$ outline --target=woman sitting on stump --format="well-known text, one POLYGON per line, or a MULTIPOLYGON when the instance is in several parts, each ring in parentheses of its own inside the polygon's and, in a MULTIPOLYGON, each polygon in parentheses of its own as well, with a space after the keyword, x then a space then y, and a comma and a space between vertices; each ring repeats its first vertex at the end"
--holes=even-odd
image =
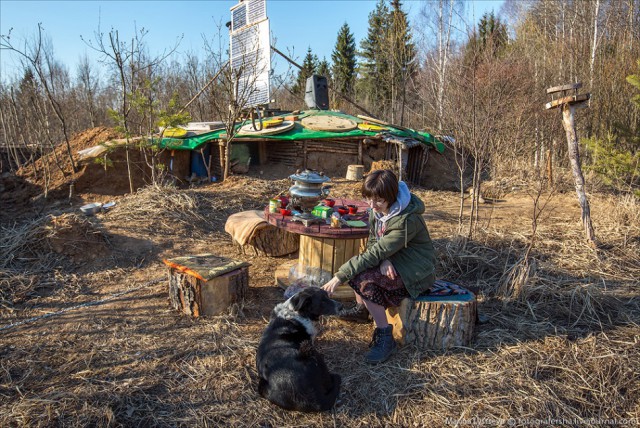
POLYGON ((398 179, 391 170, 378 170, 368 174, 364 180, 361 191, 362 195, 371 207, 369 218, 370 230, 366 250, 361 254, 353 257, 341 266, 335 276, 321 287, 331 295, 339 284, 347 282, 356 292, 356 303, 353 308, 341 311, 339 317, 349 321, 367 320, 370 313, 376 325, 370 345, 371 349, 364 357, 368 363, 378 363, 386 361, 397 348, 392 335, 393 326, 388 323, 385 309, 394 306, 399 306, 403 298, 416 297, 430 289, 435 280, 435 251, 422 215, 425 210, 424 203, 416 196, 410 192, 406 184, 398 179))

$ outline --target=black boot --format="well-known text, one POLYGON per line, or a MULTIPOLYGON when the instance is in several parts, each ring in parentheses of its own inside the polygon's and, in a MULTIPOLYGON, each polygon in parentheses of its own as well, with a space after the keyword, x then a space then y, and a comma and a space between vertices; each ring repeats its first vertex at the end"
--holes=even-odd
POLYGON ((344 309, 339 312, 338 317, 342 320, 353 322, 365 323, 369 321, 369 313, 364 304, 360 304, 356 303, 354 306, 349 309, 344 309))
POLYGON ((371 346, 371 350, 364 356, 367 363, 376 364, 386 361, 396 350, 397 346, 392 334, 393 326, 389 325, 384 328, 376 328, 373 335, 371 346))

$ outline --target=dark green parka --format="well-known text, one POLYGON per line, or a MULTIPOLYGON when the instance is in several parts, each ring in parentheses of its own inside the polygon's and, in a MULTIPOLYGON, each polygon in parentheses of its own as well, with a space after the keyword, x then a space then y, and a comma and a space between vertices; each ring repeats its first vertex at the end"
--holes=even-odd
POLYGON ((382 237, 378 239, 376 235, 376 222, 378 221, 372 209, 369 216, 369 236, 365 252, 352 258, 341 266, 335 276, 339 278, 342 282, 346 282, 365 270, 378 266, 383 260, 388 259, 399 274, 410 295, 414 298, 431 288, 432 282, 424 280, 435 272, 435 251, 425 222, 422 216, 425 210, 424 203, 412 193, 411 198, 406 208, 397 215, 388 220, 382 237))

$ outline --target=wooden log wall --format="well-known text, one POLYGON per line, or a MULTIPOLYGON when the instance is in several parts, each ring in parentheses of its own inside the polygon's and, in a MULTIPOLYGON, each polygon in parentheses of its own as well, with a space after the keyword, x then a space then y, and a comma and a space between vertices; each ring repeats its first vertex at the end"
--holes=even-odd
POLYGON ((300 164, 297 163, 298 153, 298 146, 295 142, 283 141, 275 141, 271 142, 268 142, 266 148, 267 158, 270 163, 278 163, 295 168, 302 165, 302 159, 300 159, 300 164))
POLYGON ((301 166, 306 168, 306 162, 307 156, 311 153, 329 153, 339 155, 361 157, 360 140, 320 140, 268 142, 266 146, 267 157, 270 163, 279 163, 296 168, 301 166))

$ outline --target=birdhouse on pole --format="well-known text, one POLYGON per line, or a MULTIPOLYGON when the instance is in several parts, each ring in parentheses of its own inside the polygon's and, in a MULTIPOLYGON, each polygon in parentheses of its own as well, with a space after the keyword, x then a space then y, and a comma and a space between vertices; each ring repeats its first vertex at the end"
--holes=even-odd
POLYGON ((575 187, 582 213, 582 222, 587 238, 592 246, 596 245, 594 232, 591 220, 589 202, 585 190, 585 181, 581 169, 578 140, 575 123, 575 109, 588 107, 588 102, 590 98, 590 93, 578 94, 577 90, 583 86, 579 81, 578 83, 568 84, 549 88, 545 91, 552 96, 552 100, 545 104, 545 109, 550 110, 551 109, 560 108, 562 112, 563 125, 566 135, 568 146, 568 152, 570 160, 575 187), (559 97, 554 99, 555 95, 559 97))

